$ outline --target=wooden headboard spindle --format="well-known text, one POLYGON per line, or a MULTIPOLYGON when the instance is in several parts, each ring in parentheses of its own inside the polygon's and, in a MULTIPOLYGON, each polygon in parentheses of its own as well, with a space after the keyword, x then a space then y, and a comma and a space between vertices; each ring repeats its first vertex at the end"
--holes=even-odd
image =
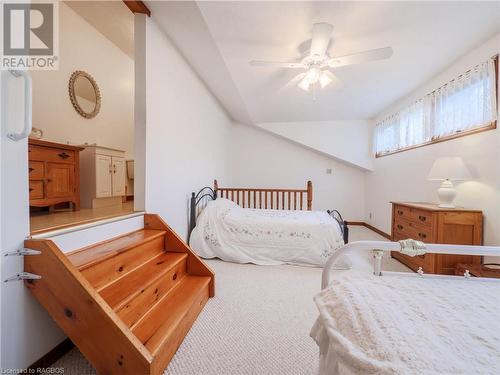
POLYGON ((216 196, 231 200, 244 208, 248 208, 292 210, 312 210, 313 187, 311 181, 307 181, 306 189, 274 189, 252 188, 222 188, 218 186, 217 180, 214 180, 214 189, 216 196), (304 200, 308 206, 304 207, 304 200), (304 199, 304 194, 306 198, 304 199))

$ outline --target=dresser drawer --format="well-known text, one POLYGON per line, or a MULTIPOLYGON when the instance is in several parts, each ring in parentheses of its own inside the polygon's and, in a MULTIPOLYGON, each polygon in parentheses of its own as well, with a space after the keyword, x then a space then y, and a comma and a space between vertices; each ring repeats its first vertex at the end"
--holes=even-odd
POLYGON ((404 236, 406 237, 397 239, 405 239, 410 238, 421 241, 430 243, 434 242, 432 231, 432 227, 425 225, 421 225, 405 219, 401 218, 397 218, 394 224, 393 233, 398 234, 398 236, 404 236))
POLYGON ((427 226, 432 226, 433 224, 433 217, 432 212, 422 210, 414 208, 410 208, 410 214, 409 219, 419 224, 427 226))
POLYGON ((436 257, 435 254, 427 254, 419 256, 411 257, 395 251, 392 251, 391 254, 392 257, 400 261, 414 271, 417 272, 420 266, 425 273, 434 273, 436 257))
POLYGON ((394 209, 394 217, 396 221, 400 218, 415 222, 415 223, 427 226, 433 226, 433 216, 432 212, 427 211, 411 207, 397 205, 394 209))
POLYGON ((29 179, 43 179, 44 177, 44 163, 42 162, 34 161, 30 161, 29 164, 29 179))
POLYGON ((44 185, 43 181, 30 181, 29 184, 29 199, 43 199, 44 197, 44 185))
POLYGON ((29 145, 29 161, 49 161, 67 163, 75 163, 75 152, 71 150, 60 149, 54 148, 42 147, 34 145, 29 145))
POLYGON ((394 216, 395 220, 399 220, 397 219, 402 218, 410 219, 411 215, 411 210, 409 207, 403 206, 395 206, 394 209, 394 216))

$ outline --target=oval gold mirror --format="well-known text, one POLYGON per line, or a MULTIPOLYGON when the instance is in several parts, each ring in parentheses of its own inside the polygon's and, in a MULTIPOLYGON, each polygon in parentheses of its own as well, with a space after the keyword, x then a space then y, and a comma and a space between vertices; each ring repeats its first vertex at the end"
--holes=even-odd
POLYGON ((88 119, 95 117, 99 112, 101 104, 101 98, 99 88, 93 77, 89 74, 83 71, 75 71, 71 76, 69 83, 69 93, 72 104, 77 112, 82 116, 88 119))

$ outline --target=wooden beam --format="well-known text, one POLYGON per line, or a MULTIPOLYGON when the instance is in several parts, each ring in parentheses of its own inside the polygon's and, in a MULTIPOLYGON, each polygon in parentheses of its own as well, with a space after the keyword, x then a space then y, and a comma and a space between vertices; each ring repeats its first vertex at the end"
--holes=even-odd
POLYGON ((139 13, 146 14, 149 18, 151 15, 151 13, 147 6, 145 5, 143 1, 129 1, 123 0, 127 7, 134 13, 139 13))

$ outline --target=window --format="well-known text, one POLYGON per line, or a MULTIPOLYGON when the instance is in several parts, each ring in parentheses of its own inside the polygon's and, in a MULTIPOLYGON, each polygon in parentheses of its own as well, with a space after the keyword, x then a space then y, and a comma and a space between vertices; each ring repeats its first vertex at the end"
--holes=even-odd
POLYGON ((498 56, 478 65, 407 107, 392 115, 377 124, 375 130, 374 148, 377 157, 394 153, 428 144, 435 143, 484 130, 496 128, 497 108, 497 92, 498 56))

